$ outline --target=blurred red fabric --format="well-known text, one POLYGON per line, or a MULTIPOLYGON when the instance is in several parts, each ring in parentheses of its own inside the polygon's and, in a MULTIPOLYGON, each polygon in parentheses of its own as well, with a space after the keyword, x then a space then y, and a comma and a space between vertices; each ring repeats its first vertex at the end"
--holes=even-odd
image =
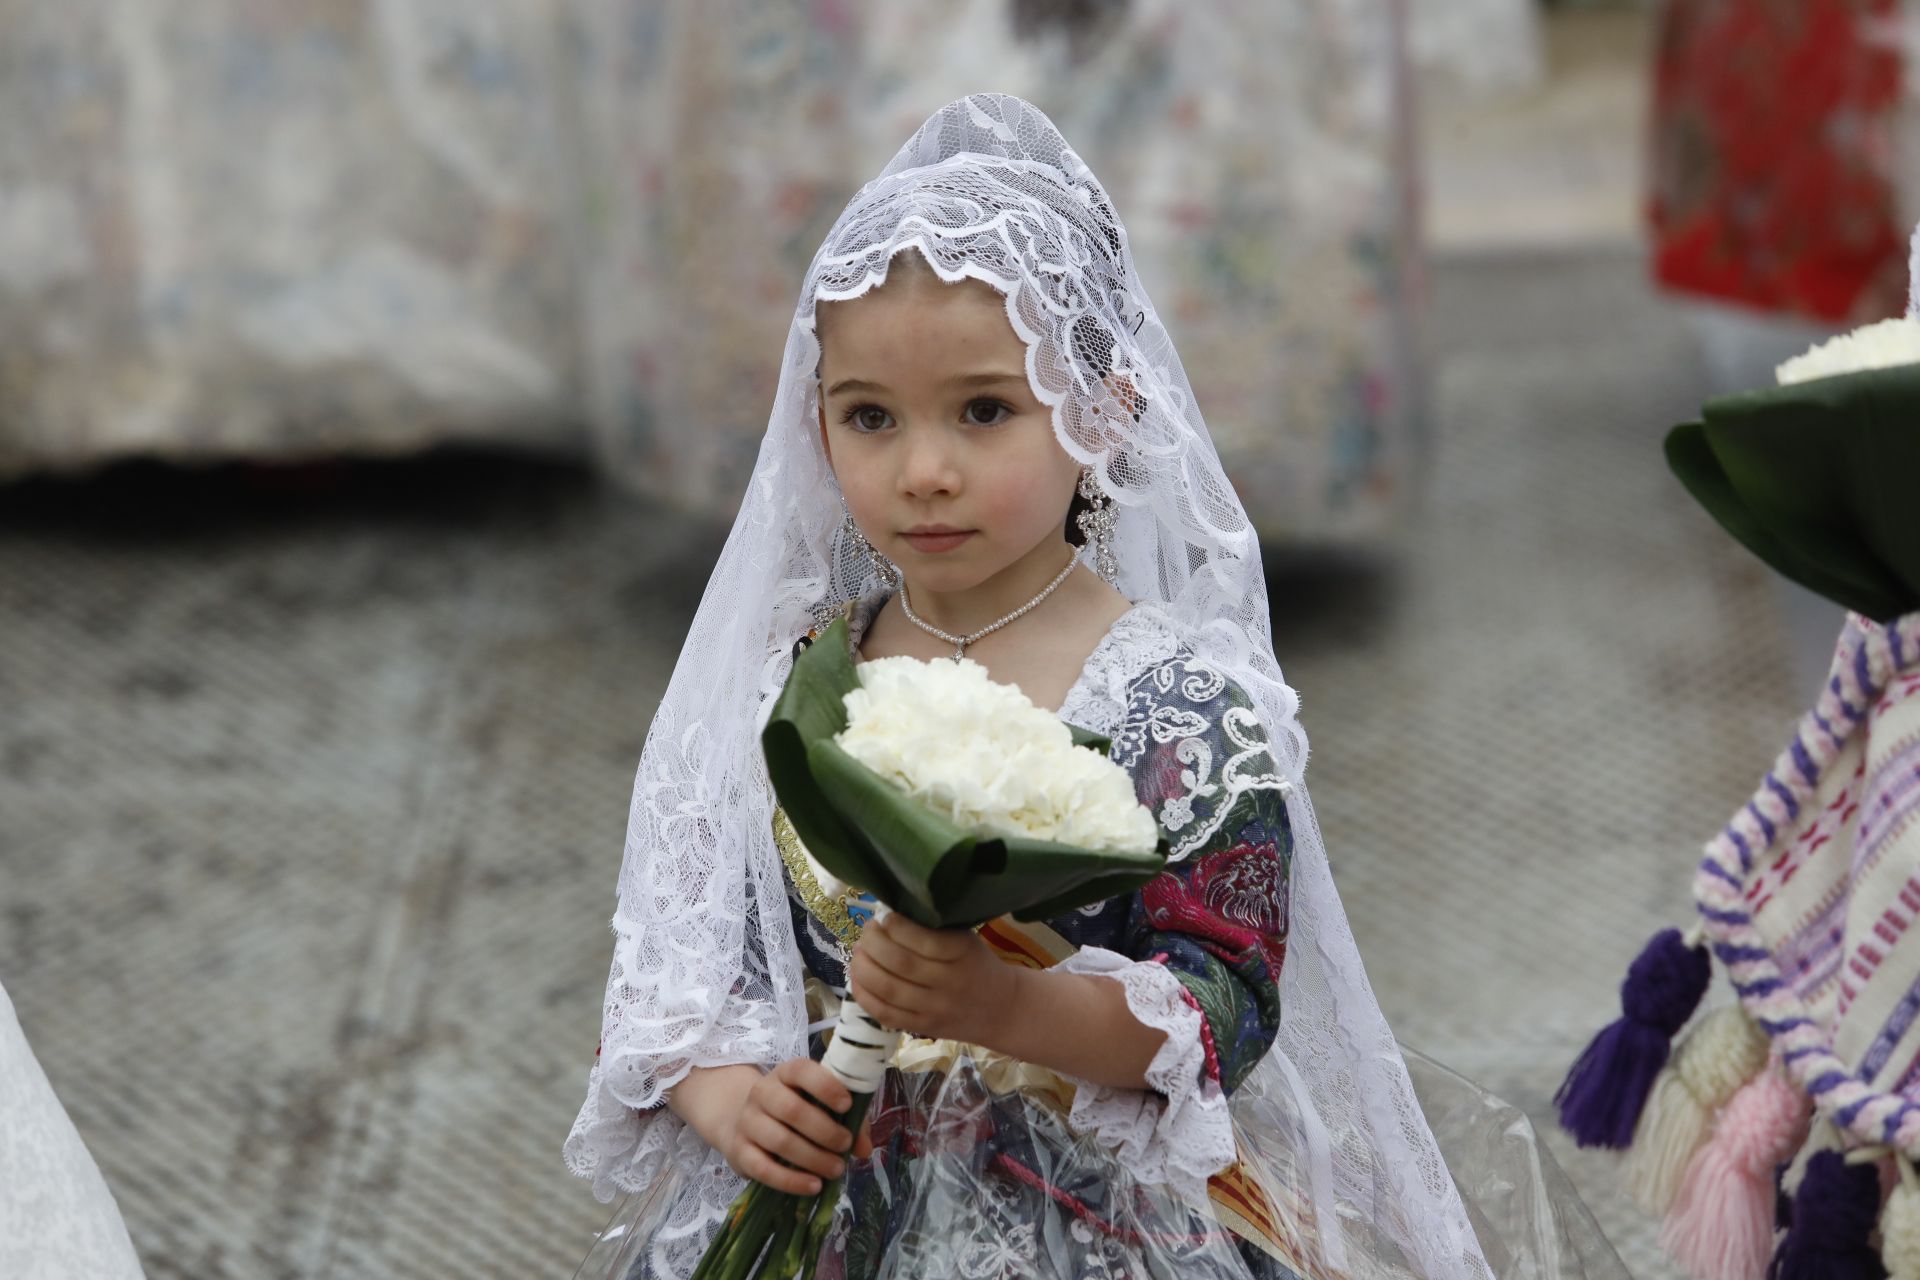
POLYGON ((1897 209, 1893 176, 1895 114, 1902 86, 1903 60, 1893 37, 1899 0, 1671 0, 1664 8, 1655 59, 1650 208, 1654 272, 1660 283, 1676 290, 1829 322, 1858 324, 1904 311, 1907 237, 1897 209))

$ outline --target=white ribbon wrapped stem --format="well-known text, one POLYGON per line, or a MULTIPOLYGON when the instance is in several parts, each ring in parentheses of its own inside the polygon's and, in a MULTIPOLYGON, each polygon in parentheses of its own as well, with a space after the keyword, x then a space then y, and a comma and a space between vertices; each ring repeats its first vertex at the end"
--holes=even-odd
MULTIPOLYGON (((887 1065, 901 1041, 901 1033, 883 1027, 849 995, 841 1003, 835 1033, 824 1054, 822 1064, 851 1091, 858 1094, 875 1093, 884 1078, 887 1065)), ((875 910, 873 921, 877 923, 891 913, 882 903, 875 910)))

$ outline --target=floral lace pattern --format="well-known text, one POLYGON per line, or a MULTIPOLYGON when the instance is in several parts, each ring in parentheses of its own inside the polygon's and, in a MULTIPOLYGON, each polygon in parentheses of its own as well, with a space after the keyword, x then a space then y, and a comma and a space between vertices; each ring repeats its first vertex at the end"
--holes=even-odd
POLYGON ((1291 784, 1274 763, 1256 711, 1219 670, 1186 651, 1154 666, 1130 686, 1121 729, 1113 740, 1112 759, 1131 770, 1151 755, 1149 787, 1142 787, 1142 799, 1154 807, 1157 820, 1170 839, 1172 859, 1181 859, 1209 841, 1220 829, 1238 797, 1254 789, 1290 790, 1291 784))
POLYGON ((1142 602, 1120 617, 1087 658, 1080 674, 1063 699, 1058 715, 1065 722, 1111 737, 1117 733, 1128 706, 1127 687, 1143 667, 1172 657, 1180 649, 1180 638, 1170 618, 1156 605, 1142 602))

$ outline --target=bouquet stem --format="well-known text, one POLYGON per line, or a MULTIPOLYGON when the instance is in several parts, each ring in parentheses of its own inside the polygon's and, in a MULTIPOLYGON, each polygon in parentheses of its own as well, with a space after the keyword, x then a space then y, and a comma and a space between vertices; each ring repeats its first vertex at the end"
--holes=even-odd
MULTIPOLYGON (((811 1278, 844 1183, 837 1178, 812 1195, 798 1196, 752 1182, 736 1199, 722 1227, 693 1274, 693 1280, 787 1280, 811 1278)), ((858 1132, 899 1040, 899 1033, 882 1027, 850 996, 841 1005, 839 1023, 821 1063, 852 1093, 852 1104, 839 1118, 850 1132, 858 1132)))

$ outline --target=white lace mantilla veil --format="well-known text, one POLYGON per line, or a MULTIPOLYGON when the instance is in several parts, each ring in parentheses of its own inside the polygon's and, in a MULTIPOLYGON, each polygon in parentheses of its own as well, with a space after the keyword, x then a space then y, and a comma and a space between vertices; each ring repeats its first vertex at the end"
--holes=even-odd
MULTIPOLYGON (((803 976, 770 823, 773 803, 757 736, 818 608, 873 589, 869 562, 841 537, 842 505, 816 432, 815 302, 855 298, 883 281, 894 253, 913 246, 950 282, 971 276, 1004 293, 1009 320, 1027 347, 1027 373, 1066 451, 1092 468, 1117 506, 1118 587, 1130 600, 1159 602, 1197 653, 1250 694, 1280 766, 1295 783, 1287 802, 1295 844, 1289 950, 1282 974, 1282 1023, 1275 1047, 1242 1089, 1288 1092, 1306 1109, 1319 1207, 1391 1238, 1431 1278, 1489 1274, 1466 1214, 1421 1112, 1396 1043, 1372 994, 1337 894, 1302 777, 1308 744, 1274 654, 1257 536, 1224 473, 1169 336, 1135 273, 1126 235, 1102 186, 1041 110, 1017 97, 977 93, 938 110, 843 211, 810 265, 787 339, 773 412, 749 485, 645 742, 626 836, 599 1055, 565 1158, 605 1198, 646 1185, 665 1158, 701 1163, 705 1145, 659 1104, 693 1066, 774 1062, 806 1054, 803 976)), ((705 1195, 716 1220, 740 1183, 720 1164, 705 1195)))

